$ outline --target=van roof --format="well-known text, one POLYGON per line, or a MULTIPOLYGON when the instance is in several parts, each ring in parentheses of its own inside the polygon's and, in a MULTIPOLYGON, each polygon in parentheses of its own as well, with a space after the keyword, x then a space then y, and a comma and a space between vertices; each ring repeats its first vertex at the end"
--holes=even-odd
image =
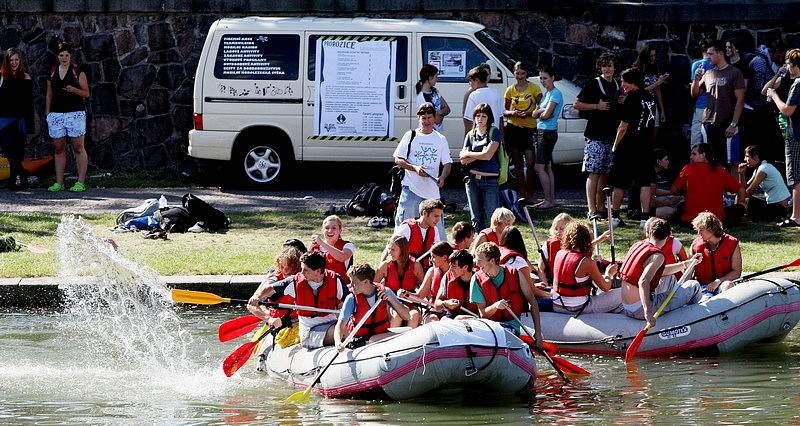
POLYGON ((299 17, 246 17, 242 18, 227 18, 218 20, 217 29, 236 30, 252 30, 256 28, 288 30, 339 31, 343 29, 354 31, 401 31, 406 32, 422 30, 428 32, 462 32, 471 34, 484 29, 483 25, 465 21, 425 19, 419 18, 402 20, 398 19, 378 19, 365 17, 345 18, 299 17), (457 27, 458 31, 454 31, 457 27))

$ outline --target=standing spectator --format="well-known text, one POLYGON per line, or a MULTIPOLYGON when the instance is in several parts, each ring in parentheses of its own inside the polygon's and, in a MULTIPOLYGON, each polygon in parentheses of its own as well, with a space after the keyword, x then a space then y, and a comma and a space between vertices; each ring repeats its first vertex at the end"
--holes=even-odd
MULTIPOLYGON (((402 188, 395 219, 395 231, 407 219, 414 219, 418 213, 420 202, 425 199, 440 199, 440 190, 451 170, 452 161, 447 140, 442 134, 433 129, 436 115, 435 107, 430 103, 424 103, 418 107, 417 113, 419 124, 417 129, 405 133, 393 154, 395 163, 406 171, 402 183, 402 188), (438 173, 442 165, 441 175, 438 173)), ((440 236, 446 236, 443 216, 436 226, 440 236)))
POLYGON ((504 127, 502 117, 505 110, 502 96, 494 89, 487 86, 489 73, 483 66, 477 66, 469 71, 468 76, 469 83, 472 90, 467 99, 465 104, 463 117, 465 130, 465 134, 471 130, 474 126, 472 115, 476 107, 480 104, 485 103, 491 108, 494 119, 493 124, 503 131, 504 127))
POLYGON ((534 174, 531 169, 533 162, 534 136, 536 132, 537 122, 533 116, 533 112, 543 96, 537 85, 527 80, 531 70, 530 66, 522 62, 517 62, 514 68, 515 84, 508 87, 504 93, 505 107, 504 115, 508 123, 505 127, 505 146, 510 156, 515 172, 515 182, 518 193, 529 201, 533 201, 534 174))
MULTIPOLYGON (((653 132, 658 128, 660 124, 666 121, 665 109, 661 89, 662 84, 666 81, 669 76, 668 72, 660 75, 657 61, 658 53, 656 49, 645 43, 641 48, 635 62, 633 63, 632 67, 637 69, 643 74, 643 84, 642 88, 654 95, 657 103, 655 126, 653 132)), ((655 140, 655 134, 652 139, 655 140)))
POLYGON ((622 107, 621 120, 619 124, 612 149, 613 153, 613 160, 608 183, 613 187, 612 208, 612 214, 613 218, 611 226, 615 227, 622 224, 619 214, 619 209, 622 203, 625 189, 634 184, 640 188, 641 220, 646 220, 650 210, 654 183, 652 135, 650 131, 655 125, 655 101, 652 94, 642 89, 643 82, 641 72, 637 69, 631 68, 624 71, 621 75, 623 88, 627 94, 622 107))
POLYGON ((88 165, 88 157, 84 145, 84 138, 86 131, 86 114, 85 109, 86 101, 90 94, 86 74, 71 62, 71 48, 67 43, 61 42, 57 48, 59 65, 52 70, 47 83, 46 112, 49 135, 54 140, 55 154, 56 182, 47 189, 52 192, 57 192, 65 189, 64 180, 64 172, 67 160, 66 153, 67 137, 72 144, 77 166, 78 180, 69 190, 73 192, 83 192, 86 188, 85 183, 88 165))
POLYGON ((703 122, 707 142, 711 145, 714 152, 715 158, 719 158, 721 162, 727 162, 728 157, 727 148, 727 138, 731 138, 736 132, 743 107, 746 84, 741 72, 727 63, 724 53, 724 45, 719 41, 713 41, 706 51, 714 68, 708 71, 698 68, 695 73, 691 88, 691 93, 694 98, 706 91, 710 94, 704 113, 703 122))
POLYGON ((27 172, 22 166, 24 155, 26 139, 26 133, 33 129, 33 90, 32 79, 26 71, 25 62, 19 50, 13 48, 6 50, 0 69, 0 148, 9 162, 9 171, 8 190, 26 189, 28 185, 27 172))
MULTIPOLYGON (((690 142, 692 146, 701 143, 707 143, 704 134, 702 122, 709 95, 708 92, 703 92, 695 98, 695 107, 691 124, 691 133, 690 142)), ((705 39, 700 42, 700 47, 702 54, 702 59, 693 62, 691 68, 690 80, 692 80, 696 74, 698 69, 702 69, 704 71, 708 71, 714 67, 710 60, 707 50, 711 43, 710 39, 705 39)))
POLYGON ((786 217, 791 195, 779 171, 771 164, 761 158, 759 146, 751 145, 745 149, 744 162, 738 165, 738 172, 739 182, 746 187, 748 213, 752 220, 764 219, 769 220, 782 219, 786 217), (765 200, 752 196, 757 191, 763 192, 765 200), (748 181, 746 174, 747 169, 756 169, 748 181))
POLYGON ((416 84, 417 98, 417 104, 421 105, 427 102, 432 104, 436 110, 434 129, 440 133, 444 131, 443 119, 450 114, 451 110, 448 104, 435 87, 438 80, 438 75, 439 71, 435 66, 428 64, 424 64, 420 70, 419 75, 419 80, 416 84))
POLYGON ((590 82, 581 90, 574 103, 575 108, 581 111, 581 115, 588 119, 584 134, 586 140, 583 162, 583 171, 588 173, 586 184, 586 194, 588 210, 587 218, 599 218, 608 217, 605 206, 605 200, 602 190, 606 184, 612 160, 612 146, 619 122, 620 98, 620 85, 614 78, 616 66, 616 56, 610 53, 604 53, 598 58, 596 66, 600 76, 590 82))
POLYGON ((753 144, 757 141, 761 149, 762 158, 772 161, 783 158, 783 143, 777 122, 773 118, 773 110, 774 106, 767 102, 767 98, 761 94, 762 89, 774 75, 771 65, 771 58, 766 51, 755 50, 750 57, 748 64, 750 75, 745 94, 745 107, 743 119, 748 119, 740 129, 740 138, 743 146, 753 144), (747 110, 748 105, 752 110, 747 110))
POLYGON ((744 187, 729 174, 727 170, 716 162, 712 148, 707 144, 699 144, 692 147, 690 158, 691 162, 682 168, 671 189, 672 194, 685 193, 686 202, 680 218, 681 222, 690 223, 700 212, 709 211, 721 219, 728 217, 729 223, 735 223, 740 220, 744 211, 745 195, 744 187), (725 207, 723 203, 723 196, 726 192, 737 193, 737 199, 738 207, 734 206, 725 207))
MULTIPOLYGON (((774 89, 778 94, 781 99, 788 99, 788 94, 794 79, 788 71, 788 67, 785 63, 785 51, 777 50, 781 54, 775 54, 776 50, 771 50, 770 56, 773 61, 779 61, 773 63, 773 70, 777 66, 774 76, 764 86, 761 93, 766 97, 768 88, 774 89)), ((773 114, 778 125, 781 140, 779 148, 780 154, 779 160, 783 160, 784 142, 787 138, 788 118, 777 109, 774 102, 769 102, 772 104, 773 114)))
POLYGON ((498 177, 500 171, 498 157, 498 149, 502 141, 501 132, 490 123, 494 121, 491 108, 487 104, 483 103, 477 106, 473 113, 473 122, 477 125, 465 135, 464 145, 459 155, 461 164, 465 166, 466 173, 465 182, 467 197, 473 229, 484 229, 489 222, 492 214, 499 205, 499 192, 498 177))
POLYGON ((792 192, 792 216, 779 225, 785 227, 791 227, 800 226, 800 111, 797 107, 800 103, 800 66, 800 49, 795 48, 786 53, 786 63, 788 71, 794 80, 785 102, 781 99, 776 91, 771 88, 767 90, 767 96, 772 99, 779 111, 789 119, 785 148, 786 160, 786 172, 787 182, 792 192))
POLYGON ((549 208, 557 206, 554 191, 554 177, 552 169, 552 154, 558 138, 558 119, 564 104, 561 92, 555 86, 555 81, 560 80, 552 66, 544 66, 539 69, 540 82, 544 86, 545 92, 539 104, 539 108, 533 112, 533 118, 537 119, 538 138, 536 142, 536 151, 535 170, 543 188, 544 201, 536 205, 537 208, 549 208))

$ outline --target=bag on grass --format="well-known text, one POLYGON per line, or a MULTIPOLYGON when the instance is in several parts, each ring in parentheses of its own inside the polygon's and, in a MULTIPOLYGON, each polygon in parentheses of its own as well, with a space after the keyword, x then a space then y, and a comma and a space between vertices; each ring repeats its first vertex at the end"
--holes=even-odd
POLYGON ((152 216, 159 208, 159 200, 154 198, 152 199, 146 199, 143 203, 138 206, 131 208, 125 210, 118 215, 116 219, 116 225, 121 225, 132 219, 148 216, 152 216))
POLYGON ((368 183, 360 188, 348 203, 346 207, 347 213, 351 216, 369 216, 378 214, 381 209, 381 199, 382 189, 377 183, 368 183))
POLYGON ((230 219, 221 211, 217 209, 190 193, 186 193, 182 198, 182 205, 195 220, 190 226, 194 225, 195 222, 203 222, 203 226, 206 230, 215 231, 228 228, 230 225, 230 219))
POLYGON ((190 215, 186 208, 180 207, 165 207, 158 210, 154 215, 159 224, 160 228, 168 232, 184 233, 197 222, 196 218, 190 215))

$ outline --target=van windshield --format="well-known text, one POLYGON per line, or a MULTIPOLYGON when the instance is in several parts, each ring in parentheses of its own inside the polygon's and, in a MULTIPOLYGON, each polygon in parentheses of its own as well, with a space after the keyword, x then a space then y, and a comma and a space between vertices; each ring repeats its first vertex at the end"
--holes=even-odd
POLYGON ((478 31, 475 35, 480 42, 490 50, 492 54, 496 56, 507 69, 512 72, 515 64, 521 56, 505 41, 485 28, 484 30, 478 31))

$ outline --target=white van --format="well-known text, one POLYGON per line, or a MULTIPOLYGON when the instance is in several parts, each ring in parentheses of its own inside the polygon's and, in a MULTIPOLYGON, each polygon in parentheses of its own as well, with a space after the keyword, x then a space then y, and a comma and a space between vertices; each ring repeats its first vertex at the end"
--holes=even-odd
MULTIPOLYGON (((189 154, 195 158, 230 161, 242 183, 264 188, 275 186, 298 162, 340 161, 373 162, 391 162, 393 152, 400 137, 409 129, 416 127, 416 85, 419 71, 431 51, 464 51, 466 71, 484 62, 491 66, 489 85, 501 93, 514 82, 513 65, 520 58, 505 44, 481 25, 469 22, 421 19, 403 20, 362 18, 270 17, 219 19, 210 27, 197 68, 194 89, 194 129, 189 132, 189 154), (393 37, 397 40, 394 97, 394 136, 369 140, 335 140, 314 138, 316 39, 326 36, 358 36, 393 37), (254 74, 247 71, 226 72, 223 57, 223 45, 257 38, 271 42, 257 53, 282 70, 274 75, 254 74)), ((464 129, 461 116, 463 96, 468 88, 466 77, 440 77, 436 86, 453 110, 444 123, 445 133, 455 159, 463 143, 464 129)), ((559 139, 554 152, 554 163, 576 163, 582 161, 584 120, 563 118, 559 119, 559 139)), ((566 102, 574 100, 580 89, 568 81, 556 82, 566 102)))

